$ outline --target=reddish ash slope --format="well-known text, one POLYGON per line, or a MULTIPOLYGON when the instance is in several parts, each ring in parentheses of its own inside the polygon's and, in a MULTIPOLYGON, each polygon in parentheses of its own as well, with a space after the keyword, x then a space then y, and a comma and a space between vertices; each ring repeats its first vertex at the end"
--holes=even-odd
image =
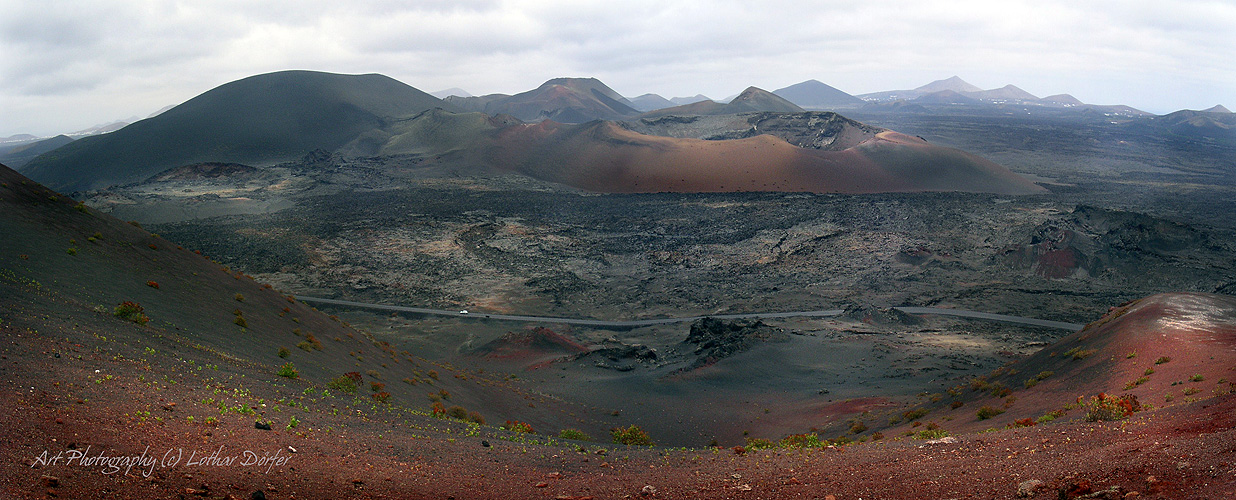
POLYGON ((767 134, 740 140, 715 141, 651 136, 636 133, 609 122, 595 122, 574 126, 545 121, 535 125, 514 126, 497 131, 488 159, 493 165, 542 179, 600 192, 709 192, 764 191, 842 193, 953 191, 1028 194, 1045 191, 1040 187, 994 163, 960 151, 929 144, 919 139, 893 132, 884 132, 851 148, 836 152, 800 148, 767 134))
POLYGON ((1137 398, 1138 404, 1156 408, 1170 407, 1216 396, 1228 396, 1236 386, 1236 297, 1201 293, 1166 293, 1145 298, 1113 308, 1102 318, 1030 356, 993 372, 991 376, 955 388, 955 392, 936 405, 928 405, 930 412, 924 421, 934 422, 953 433, 1004 427, 1019 419, 1033 419, 1058 410, 1059 420, 1082 420, 1088 409, 1076 405, 1100 394, 1137 398), (1004 412, 988 419, 978 419, 975 411, 986 405, 1004 412), (951 409, 952 401, 960 401, 964 405, 951 409))

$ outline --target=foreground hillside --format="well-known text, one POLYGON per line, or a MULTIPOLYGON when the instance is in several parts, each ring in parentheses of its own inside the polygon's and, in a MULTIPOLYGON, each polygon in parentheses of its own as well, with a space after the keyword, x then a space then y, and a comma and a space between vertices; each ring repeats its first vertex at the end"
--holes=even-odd
MULTIPOLYGON (((1232 443, 1236 441, 1236 396, 1231 395, 1236 366, 1236 298, 1202 294, 1164 294, 1122 305, 1080 331, 983 379, 988 388, 959 387, 959 408, 931 407, 925 416, 900 418, 929 424, 853 432, 860 444, 806 434, 775 443, 753 441, 740 448, 662 449, 553 438, 556 429, 496 428, 505 408, 524 407, 575 413, 581 410, 497 376, 427 362, 336 321, 188 250, 80 205, 5 169, 0 169, 1 228, 7 236, 0 247, 0 372, 4 373, 0 427, 3 496, 18 498, 390 498, 1005 498, 1131 498, 1228 498, 1236 494, 1232 443), (411 394, 433 392, 459 418, 437 418, 411 394), (1100 393, 1137 396, 1139 405, 1100 405, 1092 399, 1100 393), (1052 413, 1027 428, 1013 419, 1052 413), (992 418, 981 418, 981 405, 1006 411, 992 418), (363 385, 349 393, 348 380, 363 385)), ((573 351, 579 348, 563 340, 554 344, 573 351)))

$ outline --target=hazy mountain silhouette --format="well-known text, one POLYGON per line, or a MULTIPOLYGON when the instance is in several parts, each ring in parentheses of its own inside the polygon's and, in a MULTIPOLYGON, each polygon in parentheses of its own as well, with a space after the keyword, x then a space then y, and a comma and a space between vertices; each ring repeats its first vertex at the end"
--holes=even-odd
POLYGON ((710 100, 657 110, 640 116, 643 118, 652 118, 673 115, 721 115, 756 112, 804 112, 802 108, 787 100, 770 92, 754 87, 749 88, 725 104, 710 100))
POLYGON ((816 80, 810 80, 773 91, 773 93, 805 109, 823 109, 838 106, 862 104, 863 100, 816 80))
POLYGON ((21 144, 15 147, 0 149, 0 162, 15 169, 20 169, 39 155, 56 149, 74 141, 72 137, 63 134, 50 138, 21 144))
POLYGON ((650 93, 629 99, 633 107, 641 112, 645 112, 672 107, 678 105, 673 102, 657 94, 650 93))
POLYGON ((536 89, 509 96, 498 94, 465 98, 452 98, 448 100, 467 110, 483 112, 492 115, 507 114, 527 122, 535 122, 548 119, 563 123, 580 123, 598 119, 608 120, 619 119, 640 114, 629 101, 595 78, 556 78, 546 82, 536 89))

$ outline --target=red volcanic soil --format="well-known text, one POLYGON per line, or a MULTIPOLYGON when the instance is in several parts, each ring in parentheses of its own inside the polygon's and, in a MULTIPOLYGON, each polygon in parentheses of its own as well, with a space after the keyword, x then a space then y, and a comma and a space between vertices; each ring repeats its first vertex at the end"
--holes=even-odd
POLYGON ((958 191, 1021 194, 1044 192, 1042 188, 994 163, 960 151, 928 144, 922 140, 893 132, 884 132, 842 152, 799 148, 773 136, 763 135, 745 139, 719 141, 651 136, 636 133, 609 122, 569 125, 546 122, 534 125, 510 127, 499 132, 489 157, 492 164, 538 178, 600 192, 712 192, 757 191, 859 193, 884 192, 958 191))
POLYGON ((223 361, 214 379, 159 362, 145 363, 123 344, 65 341, 60 331, 34 334, 5 325, 1 365, 5 373, 1 400, 9 410, 0 415, 0 496, 7 498, 252 498, 260 490, 264 498, 599 498, 1014 498, 1021 484, 1036 498, 1057 498, 1060 491, 1081 493, 1106 492, 1089 498, 1165 498, 1232 498, 1236 493, 1236 397, 1227 395, 1139 414, 1123 422, 1068 422, 958 437, 954 443, 929 444, 922 440, 893 440, 825 449, 746 451, 742 456, 729 449, 690 450, 591 445, 587 443, 528 444, 519 435, 484 427, 473 437, 468 425, 339 402, 332 404, 308 395, 302 402, 313 410, 284 409, 301 416, 301 427, 286 429, 286 414, 273 413, 269 402, 295 398, 302 384, 284 390, 256 383, 262 373, 223 361), (270 431, 253 429, 254 416, 218 413, 198 403, 209 398, 232 400, 236 386, 244 383, 269 403, 256 418, 274 417, 277 423, 270 431), (115 472, 103 463, 68 462, 74 450, 96 457, 149 456, 157 462, 115 472), (215 454, 233 462, 202 461, 215 454), (261 458, 274 458, 274 463, 248 463, 261 458), (173 464, 168 451, 182 459, 173 464))
MULTIPOLYGON (((1028 498, 1236 498, 1236 397, 1233 393, 1236 298, 1201 294, 1162 294, 1123 306, 1039 354, 1012 364, 986 382, 1011 384, 1046 369, 1055 372, 1032 387, 1015 386, 1016 401, 966 389, 959 409, 932 408, 920 421, 935 421, 955 435, 955 441, 934 443, 885 428, 882 439, 838 447, 766 450, 692 449, 627 446, 556 438, 430 415, 424 395, 431 391, 444 405, 498 413, 503 406, 529 407, 555 423, 583 413, 581 408, 497 378, 421 361, 237 274, 130 225, 96 213, 0 167, 0 231, 0 357, 0 498, 450 499, 799 498, 1011 498, 1023 490, 1028 498), (1036 415, 1100 391, 1132 395, 1157 405, 1116 422, 1085 422, 1085 408, 1068 409, 1061 418, 1026 428, 1002 429, 1015 418, 1036 415), (385 403, 368 386, 351 393, 332 380, 353 371, 366 383, 384 383, 391 396, 385 403), (120 300, 140 300, 150 319, 143 324, 112 314, 120 300), (1009 404, 1004 415, 976 421, 975 406, 1009 404), (293 347, 285 358, 277 350, 315 333, 322 347, 293 347), (1123 393, 1121 387, 1149 367, 1155 372, 1123 393), (276 374, 289 361, 299 372, 294 378, 276 374), (232 323, 243 314, 248 327, 232 323)), ((881 411, 879 399, 861 399, 807 412, 881 411)))

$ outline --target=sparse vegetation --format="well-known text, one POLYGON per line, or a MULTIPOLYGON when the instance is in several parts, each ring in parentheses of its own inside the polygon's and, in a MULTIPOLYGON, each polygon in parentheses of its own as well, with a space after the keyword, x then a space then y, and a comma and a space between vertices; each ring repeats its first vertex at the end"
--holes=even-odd
POLYGON ((1155 364, 1156 365, 1164 364, 1169 362, 1173 359, 1172 358, 1168 356, 1163 356, 1156 359, 1155 364))
POLYGON ((915 439, 925 440, 938 439, 950 436, 949 432, 942 429, 929 429, 920 430, 912 436, 915 439))
POLYGON ((590 436, 582 431, 575 429, 564 429, 559 432, 558 438, 582 441, 591 441, 592 439, 590 436))
POLYGON ((1088 409, 1084 420, 1092 422, 1120 420, 1142 409, 1135 396, 1128 395, 1122 396, 1114 396, 1102 394, 1093 397, 1087 405, 1088 409))
POLYGON ((521 433, 532 434, 534 431, 531 425, 524 422, 507 420, 502 427, 503 429, 517 433, 521 433))
POLYGON ((976 413, 979 420, 985 420, 996 416, 1004 413, 1004 410, 991 407, 992 406, 982 406, 976 413))
POLYGON ((138 303, 130 301, 125 301, 115 307, 113 313, 115 317, 131 321, 141 325, 146 325, 149 321, 149 317, 145 314, 142 306, 138 303))
POLYGON ((278 357, 287 359, 290 355, 290 351, 288 348, 284 347, 280 347, 277 353, 278 357))
POLYGON ((1146 382, 1149 381, 1149 377, 1143 376, 1127 384, 1124 388, 1124 390, 1130 390, 1137 387, 1146 382))
POLYGON ((647 433, 635 425, 631 425, 625 428, 619 427, 611 429, 611 433, 612 441, 617 444, 632 445, 646 445, 651 446, 653 442, 647 433))
POLYGON ((356 393, 360 377, 359 373, 353 372, 352 373, 341 375, 328 382, 327 387, 334 390, 350 394, 356 393), (355 377, 349 376, 353 373, 355 373, 355 377))
POLYGON ((1075 360, 1082 360, 1087 358, 1098 352, 1093 349, 1088 350, 1084 350, 1079 347, 1075 347, 1064 353, 1064 356, 1071 356, 1075 360))
POLYGON ((146 285, 150 287, 155 289, 159 289, 160 287, 159 283, 156 282, 156 281, 150 280, 146 282, 146 285))
POLYGON ((281 366, 277 373, 278 376, 282 377, 291 378, 293 379, 298 378, 299 374, 297 370, 292 362, 288 362, 281 366))
POLYGON ((906 412, 902 415, 905 420, 909 421, 913 421, 918 419, 928 414, 930 410, 926 408, 917 408, 906 412))
POLYGON ((1204 376, 1200 374, 1193 374, 1189 379, 1189 381, 1194 382, 1200 382, 1204 381, 1204 376))
POLYGON ((235 300, 239 302, 244 302, 245 298, 243 294, 239 293, 236 293, 234 297, 235 300))

